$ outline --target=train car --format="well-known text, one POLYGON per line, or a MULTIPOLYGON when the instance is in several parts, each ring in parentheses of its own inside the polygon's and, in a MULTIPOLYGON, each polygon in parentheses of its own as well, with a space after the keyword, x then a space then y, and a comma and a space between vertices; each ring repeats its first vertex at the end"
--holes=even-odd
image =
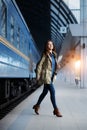
POLYGON ((37 62, 39 58, 39 54, 34 40, 26 23, 15 1, 13 0, 0 0, 0 107, 1 109, 4 103, 10 102, 14 99, 21 96, 23 94, 27 91, 30 91, 32 88, 33 90, 33 85, 35 81, 35 74, 34 70, 37 62))

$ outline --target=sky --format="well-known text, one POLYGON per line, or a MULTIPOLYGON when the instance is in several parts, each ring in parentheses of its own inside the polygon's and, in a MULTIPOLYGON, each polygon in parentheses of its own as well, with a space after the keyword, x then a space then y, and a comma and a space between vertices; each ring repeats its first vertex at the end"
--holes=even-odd
POLYGON ((80 0, 64 0, 64 2, 68 5, 70 9, 80 9, 80 0), (75 5, 75 3, 76 3, 76 4, 75 5))

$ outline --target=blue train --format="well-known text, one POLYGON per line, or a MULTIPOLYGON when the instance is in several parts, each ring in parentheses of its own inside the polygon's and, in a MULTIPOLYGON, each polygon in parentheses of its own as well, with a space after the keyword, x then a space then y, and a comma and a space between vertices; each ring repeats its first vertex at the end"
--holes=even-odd
POLYGON ((33 85, 35 81, 35 74, 34 70, 36 66, 36 64, 39 58, 39 53, 34 40, 32 36, 20 11, 14 0, 0 0, 0 106, 2 107, 3 105, 9 101, 9 102, 15 98, 22 96, 20 95, 27 91, 30 91, 30 89, 33 89, 33 85))

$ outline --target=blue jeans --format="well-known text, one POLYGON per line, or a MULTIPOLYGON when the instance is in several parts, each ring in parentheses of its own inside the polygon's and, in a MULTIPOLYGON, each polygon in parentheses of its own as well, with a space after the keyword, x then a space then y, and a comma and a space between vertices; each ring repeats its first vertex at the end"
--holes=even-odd
POLYGON ((57 107, 55 97, 55 90, 53 84, 52 83, 50 84, 44 84, 44 87, 42 92, 38 100, 37 105, 40 105, 43 99, 44 99, 48 92, 49 89, 50 92, 50 96, 51 102, 53 106, 54 109, 58 108, 57 107))

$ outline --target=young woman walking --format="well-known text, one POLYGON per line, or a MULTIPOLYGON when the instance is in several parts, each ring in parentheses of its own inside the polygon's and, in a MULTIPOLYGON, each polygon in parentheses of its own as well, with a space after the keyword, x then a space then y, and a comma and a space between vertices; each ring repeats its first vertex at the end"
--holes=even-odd
POLYGON ((38 113, 40 106, 40 105, 42 101, 45 97, 47 95, 48 91, 50 92, 50 96, 51 102, 53 106, 54 110, 53 109, 53 114, 57 116, 58 117, 62 117, 61 113, 60 113, 56 103, 55 95, 55 91, 53 83, 54 78, 57 73, 58 66, 57 63, 57 55, 54 44, 53 43, 50 39, 46 44, 45 47, 43 54, 37 66, 36 71, 36 77, 38 82, 39 84, 39 82, 44 84, 44 87, 42 92, 37 102, 33 107, 34 110, 36 114, 39 114, 39 111, 38 113))

